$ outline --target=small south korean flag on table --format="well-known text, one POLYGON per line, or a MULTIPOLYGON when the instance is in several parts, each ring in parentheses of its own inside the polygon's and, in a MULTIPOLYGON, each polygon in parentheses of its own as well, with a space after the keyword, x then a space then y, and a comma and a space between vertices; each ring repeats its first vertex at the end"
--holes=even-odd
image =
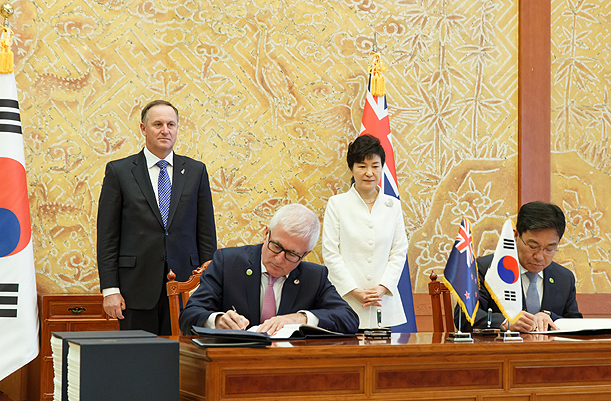
POLYGON ((500 310, 510 323, 514 323, 519 317, 522 311, 522 290, 518 258, 512 223, 508 218, 503 226, 502 230, 491 265, 485 276, 485 285, 492 297, 498 305, 500 310))

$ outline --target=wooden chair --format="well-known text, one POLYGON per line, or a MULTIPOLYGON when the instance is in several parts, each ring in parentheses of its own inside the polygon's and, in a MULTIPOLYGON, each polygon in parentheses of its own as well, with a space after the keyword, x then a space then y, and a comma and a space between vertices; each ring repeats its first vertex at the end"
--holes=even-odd
POLYGON ((431 298, 433 319, 433 332, 442 332, 446 331, 450 332, 454 332, 453 311, 450 292, 445 285, 437 280, 438 276, 433 271, 430 275, 429 290, 429 294, 431 298), (443 297, 443 312, 445 315, 445 331, 444 328, 444 319, 442 313, 442 305, 441 303, 443 297))
POLYGON ((167 275, 168 281, 166 284, 167 293, 169 301, 171 325, 172 336, 180 336, 179 320, 179 316, 181 308, 180 302, 180 298, 182 298, 182 307, 185 306, 191 293, 199 284, 201 275, 208 266, 211 261, 207 261, 196 269, 192 271, 192 274, 186 282, 179 282, 175 280, 176 275, 171 269, 167 275), (182 297, 178 297, 180 293, 182 297))

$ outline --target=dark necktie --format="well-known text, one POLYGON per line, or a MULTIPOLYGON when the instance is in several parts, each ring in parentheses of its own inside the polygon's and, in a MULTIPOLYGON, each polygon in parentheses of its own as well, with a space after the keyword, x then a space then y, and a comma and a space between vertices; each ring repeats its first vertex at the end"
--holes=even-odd
POLYGON ((160 169, 158 181, 158 189, 159 207, 163 222, 165 227, 167 228, 167 223, 169 211, 170 202, 171 198, 171 184, 167 170, 168 161, 161 160, 156 163, 160 169))

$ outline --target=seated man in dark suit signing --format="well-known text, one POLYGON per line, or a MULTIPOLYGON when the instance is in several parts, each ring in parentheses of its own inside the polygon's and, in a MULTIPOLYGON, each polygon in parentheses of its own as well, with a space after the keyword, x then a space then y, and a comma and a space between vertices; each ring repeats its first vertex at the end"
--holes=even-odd
POLYGON ((356 333, 359 323, 358 316, 340 296, 327 278, 328 272, 326 267, 302 260, 313 249, 319 237, 320 223, 316 215, 306 207, 298 204, 290 204, 279 209, 268 226, 263 244, 216 250, 212 261, 200 280, 200 285, 190 298, 180 317, 180 328, 184 334, 190 334, 192 326, 243 330, 255 325, 260 325, 258 331, 273 334, 286 324, 307 324, 342 333, 356 333))
MULTIPOLYGON (((575 277, 570 270, 552 261, 565 229, 565 217, 561 209, 556 205, 540 202, 529 202, 520 208, 514 233, 520 267, 523 296, 523 312, 514 324, 510 324, 500 311, 484 284, 486 273, 492 263, 493 255, 488 255, 477 259, 478 273, 480 284, 479 307, 475 318, 473 328, 486 328, 488 320, 487 309, 492 308, 491 328, 499 328, 504 331, 510 330, 524 332, 548 330, 548 326, 554 329, 558 328, 553 322, 559 318, 581 318, 576 299, 575 277)), ((463 314, 461 318, 461 331, 472 331, 471 326, 463 314)), ((454 312, 454 322, 458 326, 458 314, 463 312, 457 307, 454 312)))

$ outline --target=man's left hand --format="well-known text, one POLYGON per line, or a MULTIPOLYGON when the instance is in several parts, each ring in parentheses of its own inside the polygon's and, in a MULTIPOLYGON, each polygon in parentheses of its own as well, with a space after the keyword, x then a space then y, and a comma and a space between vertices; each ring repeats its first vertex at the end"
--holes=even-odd
POLYGON ((547 331, 548 331, 548 326, 552 328, 550 329, 558 330, 558 328, 554 323, 550 316, 547 313, 543 312, 539 312, 534 315, 535 319, 535 329, 540 332, 547 331))
POLYGON ((307 324, 307 319, 305 315, 301 313, 292 313, 294 314, 282 315, 273 317, 267 320, 261 324, 257 330, 257 332, 266 332, 270 335, 274 335, 278 331, 287 324, 307 324))

